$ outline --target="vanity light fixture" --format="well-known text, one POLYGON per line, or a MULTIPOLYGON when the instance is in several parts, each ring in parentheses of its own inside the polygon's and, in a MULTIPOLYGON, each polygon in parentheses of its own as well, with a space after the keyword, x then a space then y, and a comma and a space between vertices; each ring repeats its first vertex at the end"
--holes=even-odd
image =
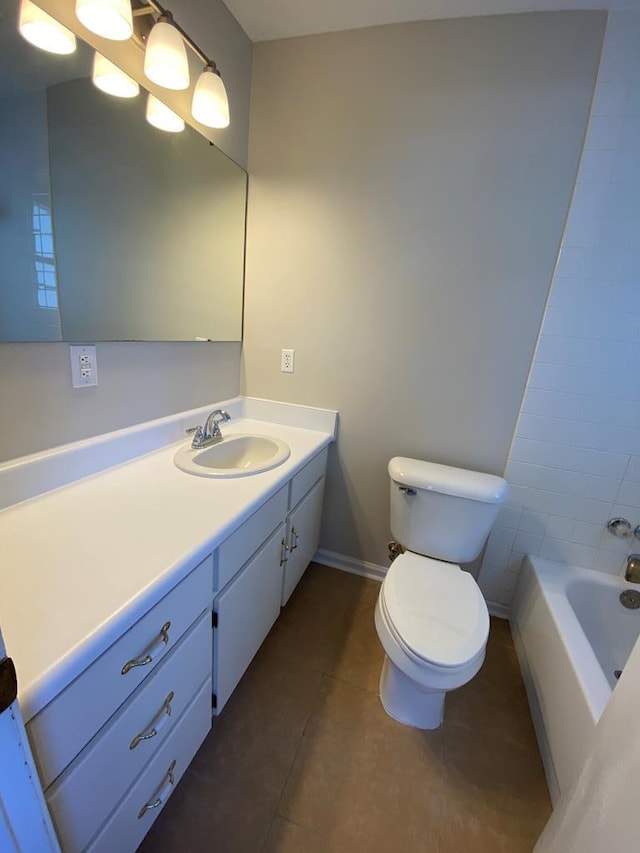
POLYGON ((149 93, 146 108, 146 120, 155 127, 161 130, 174 133, 183 131, 185 127, 185 123, 183 119, 159 100, 149 93))
POLYGON ((224 84, 214 62, 208 62, 197 81, 194 90, 191 109, 193 117, 203 125, 213 128, 225 128, 230 124, 228 98, 224 84))
MULTIPOLYGON (((100 36, 112 40, 123 41, 133 37, 137 44, 145 49, 144 73, 154 84, 173 90, 186 90, 190 85, 189 64, 186 46, 192 50, 204 66, 194 88, 191 105, 191 114, 201 125, 222 130, 230 124, 228 96, 220 73, 215 62, 209 59, 199 47, 175 21, 171 13, 154 0, 146 0, 132 12, 131 0, 75 0, 76 16, 85 27, 100 36), (145 40, 141 34, 134 34, 133 18, 150 15, 159 15, 145 40)), ((73 53, 77 44, 73 33, 29 0, 21 0, 18 27, 22 36, 36 46, 55 53, 73 53)), ((95 86, 108 93, 123 98, 135 97, 139 91, 138 83, 97 52, 94 58, 92 78, 95 86)), ((146 119, 156 127, 173 132, 184 130, 184 121, 174 112, 150 96, 147 105, 146 119)))
POLYGON ((144 64, 144 72, 147 78, 158 85, 173 90, 181 90, 189 87, 189 66, 185 43, 180 32, 174 25, 173 17, 170 12, 163 12, 153 27, 147 39, 144 64))
POLYGON ((18 29, 21 35, 34 46, 55 54, 66 55, 74 53, 76 49, 76 39, 73 33, 29 0, 21 0, 18 21, 18 29))
POLYGON ((139 84, 99 52, 95 52, 93 61, 92 74, 92 81, 96 87, 110 95, 122 98, 133 98, 139 94, 139 84))
POLYGON ((189 74, 185 46, 188 46, 203 64, 204 68, 197 80, 193 93, 191 109, 192 115, 199 123, 212 128, 225 128, 230 124, 228 96, 220 73, 215 62, 209 59, 206 55, 165 9, 155 0, 144 0, 145 5, 136 8, 133 13, 135 18, 152 14, 160 15, 146 40, 145 73, 148 78, 157 84, 171 89, 186 89, 189 84, 189 74), (182 86, 170 83, 177 68, 177 80, 183 80, 182 86))
POLYGON ((75 8, 76 16, 83 25, 92 32, 107 39, 118 41, 125 41, 131 37, 133 33, 132 12, 130 0, 76 0, 75 8))

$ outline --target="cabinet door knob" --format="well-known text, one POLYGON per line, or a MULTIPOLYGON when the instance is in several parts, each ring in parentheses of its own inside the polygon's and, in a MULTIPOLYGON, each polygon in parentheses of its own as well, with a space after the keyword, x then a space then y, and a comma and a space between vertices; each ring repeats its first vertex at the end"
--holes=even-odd
POLYGON ((172 712, 171 706, 171 702, 174 697, 174 693, 172 690, 165 699, 161 708, 153 719, 150 725, 146 729, 135 736, 131 742, 129 748, 131 750, 135 749, 139 743, 145 740, 150 739, 156 736, 166 723, 172 712))
POLYGON ((174 784, 174 771, 176 762, 175 758, 169 767, 166 775, 160 787, 152 799, 147 802, 140 810, 138 814, 138 819, 140 819, 145 815, 147 811, 160 807, 165 802, 171 791, 174 784))
POLYGON ((281 549, 280 566, 284 565, 288 559, 286 555, 290 549, 284 537, 281 541, 281 549))
POLYGON ((171 625, 169 620, 162 627, 158 637, 147 651, 145 655, 138 658, 131 659, 122 667, 121 674, 126 675, 132 668, 150 664, 157 656, 164 646, 169 643, 169 636, 168 631, 171 625))

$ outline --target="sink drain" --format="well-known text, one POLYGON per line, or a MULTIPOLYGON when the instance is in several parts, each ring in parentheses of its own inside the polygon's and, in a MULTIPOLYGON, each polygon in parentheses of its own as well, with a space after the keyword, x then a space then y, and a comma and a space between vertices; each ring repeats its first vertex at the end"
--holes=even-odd
POLYGON ((626 589, 620 595, 620 601, 625 608, 632 609, 636 609, 640 608, 640 593, 636 590, 626 589))

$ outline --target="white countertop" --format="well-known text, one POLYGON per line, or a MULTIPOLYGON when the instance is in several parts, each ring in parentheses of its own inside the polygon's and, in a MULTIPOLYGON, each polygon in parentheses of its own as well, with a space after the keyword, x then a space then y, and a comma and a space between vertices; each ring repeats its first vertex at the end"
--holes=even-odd
POLYGON ((184 440, 0 511, 0 622, 8 652, 15 662, 18 674, 20 707, 26 722, 50 701, 308 461, 333 440, 332 432, 283 425, 242 417, 222 426, 224 434, 251 433, 276 436, 289 444, 292 454, 280 467, 254 476, 217 480, 182 473, 174 464, 173 456, 184 440))

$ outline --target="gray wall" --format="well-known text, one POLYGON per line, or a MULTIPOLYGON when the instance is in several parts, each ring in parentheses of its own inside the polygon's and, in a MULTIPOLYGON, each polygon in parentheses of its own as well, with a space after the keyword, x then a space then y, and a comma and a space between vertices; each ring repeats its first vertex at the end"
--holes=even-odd
MULTIPOLYGON (((235 343, 216 344, 178 343, 103 344, 98 346, 99 387, 92 389, 71 389, 68 345, 59 343, 44 344, 0 344, 0 461, 178 411, 239 393, 240 345, 235 343)), ((215 57, 223 73, 231 102, 232 126, 221 133, 217 145, 241 165, 246 165, 252 44, 221 0, 181 0, 178 20, 203 48, 215 57)))
POLYGON ((605 21, 602 13, 547 13, 396 25, 258 44, 254 47, 249 160, 250 181, 243 387, 247 394, 336 408, 341 416, 339 443, 331 461, 321 547, 384 566, 388 533, 387 460, 396 453, 494 472, 503 471, 532 355, 583 142, 605 21), (280 347, 296 348, 296 371, 292 376, 279 371, 280 347))
POLYGON ((99 386, 75 390, 71 386, 68 345, 47 343, 0 344, 0 449, 4 460, 202 405, 208 402, 231 397, 238 393, 241 343, 126 343, 98 343, 97 352, 99 386))

